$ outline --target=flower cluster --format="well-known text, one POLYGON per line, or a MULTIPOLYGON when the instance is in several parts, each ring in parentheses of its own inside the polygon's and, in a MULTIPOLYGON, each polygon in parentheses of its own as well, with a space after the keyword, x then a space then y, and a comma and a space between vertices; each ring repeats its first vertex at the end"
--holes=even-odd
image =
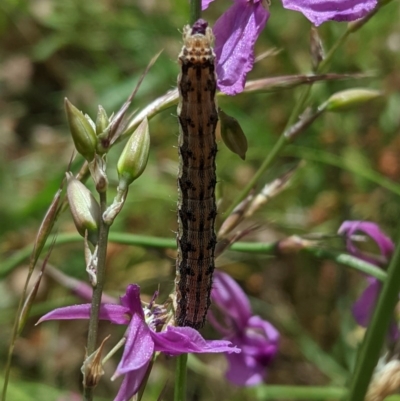
MULTIPOLYGON (((213 29, 216 39, 215 49, 217 61, 216 69, 218 86, 221 91, 229 95, 234 95, 243 91, 247 73, 253 68, 254 60, 254 46, 270 15, 267 0, 234 0, 234 4, 216 21, 213 29)), ((333 1, 317 0, 282 0, 283 6, 288 9, 299 11, 315 25, 319 25, 329 20, 342 21, 352 21, 363 17, 377 6, 377 0, 337 0, 333 1)), ((202 0, 202 9, 206 9, 213 0, 202 0)))

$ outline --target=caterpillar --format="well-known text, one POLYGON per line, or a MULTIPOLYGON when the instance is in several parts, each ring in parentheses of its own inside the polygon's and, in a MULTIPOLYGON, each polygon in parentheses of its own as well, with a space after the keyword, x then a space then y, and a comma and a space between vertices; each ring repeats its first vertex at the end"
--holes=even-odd
POLYGON ((180 160, 178 179, 178 227, 177 240, 178 254, 176 264, 175 295, 175 321, 177 326, 188 326, 198 329, 203 327, 210 304, 210 297, 214 267, 214 253, 216 242, 214 227, 217 210, 215 200, 216 172, 215 158, 217 151, 215 136, 218 115, 215 98, 216 89, 215 56, 212 46, 213 34, 206 21, 200 19, 192 27, 185 26, 183 32, 183 47, 179 57, 181 71, 178 77, 179 103, 177 110, 180 130, 178 151, 180 160))

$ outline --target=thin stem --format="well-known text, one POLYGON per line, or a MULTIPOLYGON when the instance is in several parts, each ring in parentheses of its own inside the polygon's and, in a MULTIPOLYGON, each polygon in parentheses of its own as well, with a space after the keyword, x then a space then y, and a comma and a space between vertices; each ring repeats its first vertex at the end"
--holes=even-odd
POLYGON ((319 65, 316 72, 320 72, 324 71, 331 61, 333 57, 333 56, 336 52, 345 42, 352 32, 350 28, 348 27, 347 29, 342 35, 334 44, 319 65))
POLYGON ((384 284, 371 320, 367 330, 359 353, 351 382, 351 386, 348 398, 349 401, 363 401, 374 369, 377 364, 380 354, 382 345, 388 333, 388 329, 393 316, 394 310, 397 303, 400 289, 400 233, 399 233, 394 255, 389 266, 387 273, 387 278, 384 284))
POLYGON ((259 386, 254 391, 257 395, 256 399, 269 400, 285 399, 296 400, 336 400, 341 398, 346 395, 347 391, 345 388, 338 387, 316 386, 291 386, 270 385, 266 386, 259 386))
POLYGON ((312 88, 313 83, 309 83, 311 84, 302 89, 302 91, 298 99, 295 104, 291 114, 282 133, 282 136, 295 122, 296 118, 300 115, 303 108, 308 98, 312 88))
POLYGON ((379 268, 374 265, 357 258, 348 254, 332 251, 323 248, 313 247, 306 247, 303 251, 311 254, 316 257, 320 259, 325 259, 334 261, 339 264, 345 266, 353 268, 363 273, 374 277, 383 282, 387 279, 387 273, 383 270, 379 268))
MULTIPOLYGON (((97 342, 98 332, 99 311, 100 309, 101 301, 105 278, 105 266, 108 240, 109 226, 103 222, 101 218, 100 224, 100 228, 98 246, 97 280, 97 283, 93 291, 90 320, 89 321, 89 326, 86 355, 89 356, 95 351, 97 342)), ((102 216, 107 207, 107 197, 105 192, 100 194, 100 206, 101 214, 102 216)), ((84 397, 85 401, 92 401, 93 397, 93 387, 84 387, 84 397)))
MULTIPOLYGON (((30 260, 28 273, 25 281, 24 286, 19 302, 14 322, 11 339, 10 345, 8 351, 6 363, 5 368, 4 380, 2 393, 1 400, 6 401, 7 395, 7 391, 9 380, 9 375, 10 375, 12 359, 16 342, 21 330, 20 321, 24 303, 26 301, 29 283, 33 273, 38 257, 39 256, 34 256, 36 243, 35 243, 33 252, 30 245, 26 251, 28 252, 27 256, 30 255, 30 260)), ((37 255, 43 250, 45 244, 42 242, 41 249, 37 255)), ((54 242, 49 243, 49 247, 53 247, 54 242)))
MULTIPOLYGON (((307 247, 302 250, 312 254, 318 258, 332 260, 340 264, 354 269, 377 278, 381 281, 385 281, 386 273, 382 270, 371 264, 350 255, 344 253, 331 251, 320 247, 307 247)), ((109 234, 108 238, 110 242, 134 246, 140 246, 164 249, 176 249, 176 240, 167 238, 147 236, 113 232, 109 234)), ((277 242, 266 243, 248 242, 235 242, 229 249, 237 252, 261 254, 275 256, 277 255, 277 242)), ((0 278, 4 277, 20 264, 28 257, 31 245, 19 251, 12 259, 3 263, 0 273, 0 278)), ((82 241, 82 237, 77 234, 61 234, 56 238, 55 245, 69 244, 82 241)), ((48 248, 52 244, 46 244, 44 249, 48 248)))
POLYGON ((294 156, 307 161, 313 161, 331 165, 343 170, 348 171, 377 185, 390 191, 394 194, 400 196, 400 185, 394 181, 386 177, 374 170, 348 158, 346 159, 320 149, 293 145, 288 145, 285 150, 285 155, 294 156))
POLYGON ((186 401, 186 378, 187 376, 186 371, 188 356, 188 354, 182 354, 177 357, 176 364, 175 386, 174 387, 174 401, 186 401))
POLYGON ((14 323, 11 342, 8 350, 7 359, 5 367, 4 381, 1 400, 6 401, 7 396, 7 392, 9 380, 9 376, 11 369, 12 358, 14 351, 15 344, 18 334, 18 330, 21 312, 22 310, 23 304, 25 300, 25 296, 30 277, 31 277, 32 273, 33 272, 29 271, 28 276, 26 280, 24 288, 23 293, 20 298, 19 304, 17 310, 16 316, 14 320, 14 323))
POLYGON ((264 173, 272 164, 277 158, 283 149, 287 141, 286 137, 282 134, 275 144, 273 148, 255 174, 249 182, 236 198, 234 201, 224 214, 225 216, 229 216, 237 205, 247 197, 250 192, 264 173))
POLYGON ((191 0, 190 3, 190 22, 192 26, 197 20, 201 18, 201 14, 202 10, 201 5, 201 0, 191 0))
MULTIPOLYGON (((300 115, 304 105, 306 103, 312 88, 313 83, 310 83, 301 93, 294 106, 290 116, 284 129, 282 132, 280 137, 273 148, 248 184, 246 186, 240 193, 225 213, 225 216, 229 216, 237 205, 243 200, 244 200, 264 173, 275 161, 279 156, 285 147, 285 145, 289 142, 285 136, 285 132, 289 129, 300 115)), ((320 72, 328 66, 337 50, 347 39, 350 34, 355 31, 350 25, 342 36, 336 41, 324 59, 319 65, 316 72, 320 72)))
POLYGON ((334 54, 345 42, 350 35, 351 34, 357 31, 369 21, 372 17, 378 13, 380 9, 391 2, 393 0, 381 0, 375 8, 367 15, 363 18, 359 20, 349 23, 347 29, 343 34, 335 43, 332 47, 327 54, 325 58, 318 67, 317 72, 322 72, 327 66, 330 62, 334 54))

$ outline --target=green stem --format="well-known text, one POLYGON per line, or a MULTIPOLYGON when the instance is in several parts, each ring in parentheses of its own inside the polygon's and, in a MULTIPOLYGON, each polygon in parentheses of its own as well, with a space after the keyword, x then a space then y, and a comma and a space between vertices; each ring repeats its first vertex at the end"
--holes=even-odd
POLYGON ((18 335, 18 330, 21 312, 22 310, 28 283, 32 274, 32 271, 29 271, 24 287, 23 294, 21 295, 16 315, 14 317, 14 324, 12 332, 12 336, 10 344, 8 351, 6 363, 5 368, 4 380, 1 399, 2 401, 6 401, 7 395, 7 391, 9 382, 9 378, 11 370, 12 359, 14 351, 15 345, 18 335))
MULTIPOLYGON (((237 205, 248 196, 250 192, 264 173, 275 161, 279 156, 287 143, 289 142, 285 136, 285 132, 294 124, 296 119, 300 116, 302 110, 308 98, 312 88, 312 83, 309 84, 301 93, 295 104, 285 127, 280 137, 271 151, 258 170, 245 188, 240 193, 225 213, 225 216, 229 216, 237 205)), ((355 30, 350 25, 342 36, 336 41, 324 59, 319 65, 316 72, 319 73, 328 66, 339 47, 341 47, 348 37, 355 30)))
POLYGON ((201 18, 201 14, 202 10, 201 5, 201 0, 191 0, 190 3, 190 22, 192 26, 197 20, 201 18))
POLYGON ((176 364, 175 386, 174 387, 174 401, 186 401, 186 376, 187 378, 186 369, 188 357, 188 354, 182 354, 177 357, 176 364))
POLYGON ((359 164, 355 162, 350 158, 345 158, 334 155, 321 149, 311 148, 300 146, 291 145, 286 147, 285 151, 285 155, 294 156, 303 159, 331 165, 350 172, 394 193, 392 194, 400 195, 400 185, 397 183, 377 172, 364 164, 359 164))
POLYGON ((334 44, 325 57, 319 65, 316 72, 320 73, 323 72, 329 64, 334 54, 346 41, 349 36, 353 33, 357 31, 363 26, 383 7, 391 2, 393 0, 381 0, 378 4, 368 15, 361 19, 353 22, 349 23, 346 31, 342 35, 334 44))
POLYGON ((336 400, 345 396, 347 392, 346 388, 319 386, 291 386, 269 385, 267 386, 259 386, 253 391, 256 395, 255 399, 264 400, 277 400, 281 399, 294 400, 336 400))
POLYGON ((250 192, 264 173, 272 164, 277 158, 283 149, 287 142, 287 138, 282 134, 278 140, 275 144, 273 148, 255 174, 249 182, 245 187, 239 194, 229 208, 224 213, 225 216, 230 216, 236 206, 247 197, 250 192))
POLYGON ((400 284, 400 232, 394 254, 387 272, 387 278, 384 283, 370 323, 367 330, 359 353, 351 382, 351 386, 348 398, 349 401, 363 401, 374 369, 377 364, 386 335, 387 336, 390 323, 393 318, 393 313, 399 298, 400 284))
MULTIPOLYGON (((86 355, 89 356, 95 351, 98 337, 98 331, 99 313, 105 278, 106 257, 108 240, 109 226, 103 222, 101 218, 100 224, 100 228, 98 246, 97 280, 97 283, 93 290, 88 336, 86 355)), ((100 193, 100 206, 101 214, 102 216, 107 207, 107 197, 105 192, 100 193)), ((84 386, 84 397, 85 401, 92 401, 93 397, 93 387, 88 387, 84 386)))
MULTIPOLYGON (((330 251, 319 247, 308 247, 303 249, 303 251, 313 254, 316 258, 332 260, 340 264, 354 269, 377 278, 381 281, 385 281, 386 273, 382 270, 371 264, 363 261, 350 255, 343 253, 330 251)), ((140 246, 165 249, 176 249, 176 240, 174 239, 122 233, 114 233, 109 234, 108 238, 110 242, 134 246, 140 246)), ((273 242, 269 243, 241 242, 236 242, 228 249, 238 252, 269 255, 273 256, 277 256, 277 243, 273 242)), ((0 278, 4 277, 25 260, 30 255, 31 244, 18 252, 1 265, 0 278)), ((82 237, 77 234, 59 234, 54 245, 68 244, 82 241, 82 237)), ((47 243, 43 249, 49 248, 51 244, 47 243)))
POLYGON ((318 74, 319 73, 325 70, 327 66, 328 66, 337 50, 343 45, 352 32, 350 28, 348 27, 347 29, 342 35, 334 44, 319 65, 317 69, 318 74))
POLYGON ((316 257, 320 259, 332 260, 341 265, 353 268, 368 275, 372 276, 383 282, 387 279, 387 275, 385 271, 379 268, 374 265, 352 256, 348 254, 332 251, 323 248, 313 247, 306 247, 303 251, 311 254, 316 257))

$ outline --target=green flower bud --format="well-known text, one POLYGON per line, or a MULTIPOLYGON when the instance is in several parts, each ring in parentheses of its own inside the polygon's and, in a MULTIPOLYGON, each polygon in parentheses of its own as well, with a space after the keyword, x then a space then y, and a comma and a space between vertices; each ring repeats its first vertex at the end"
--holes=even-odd
POLYGON ((65 105, 66 113, 71 133, 75 146, 77 150, 85 159, 89 161, 93 160, 97 143, 97 139, 95 131, 89 118, 80 111, 70 102, 65 97, 65 105))
POLYGON ((131 136, 128 141, 119 159, 117 166, 119 177, 119 186, 121 189, 125 189, 142 174, 146 166, 148 159, 150 142, 150 138, 147 118, 145 118, 131 136))
POLYGON ((96 134, 99 135, 103 133, 108 127, 110 123, 106 112, 103 107, 100 104, 98 107, 98 111, 96 121, 96 134))
POLYGON ((100 212, 100 208, 98 203, 90 191, 78 180, 70 173, 66 173, 67 179, 67 196, 72 216, 76 227, 80 235, 84 237, 87 230, 88 234, 88 240, 94 245, 96 245, 98 240, 99 224, 101 216, 100 212))
POLYGON ((338 92, 331 96, 319 109, 323 109, 326 111, 332 111, 337 112, 341 111, 346 110, 382 96, 382 92, 375 90, 366 89, 360 88, 351 89, 338 92))
POLYGON ((219 115, 221 127, 221 136, 224 142, 229 149, 234 153, 238 155, 241 159, 245 160, 246 153, 248 148, 247 139, 238 121, 234 118, 228 115, 219 108, 219 115))

